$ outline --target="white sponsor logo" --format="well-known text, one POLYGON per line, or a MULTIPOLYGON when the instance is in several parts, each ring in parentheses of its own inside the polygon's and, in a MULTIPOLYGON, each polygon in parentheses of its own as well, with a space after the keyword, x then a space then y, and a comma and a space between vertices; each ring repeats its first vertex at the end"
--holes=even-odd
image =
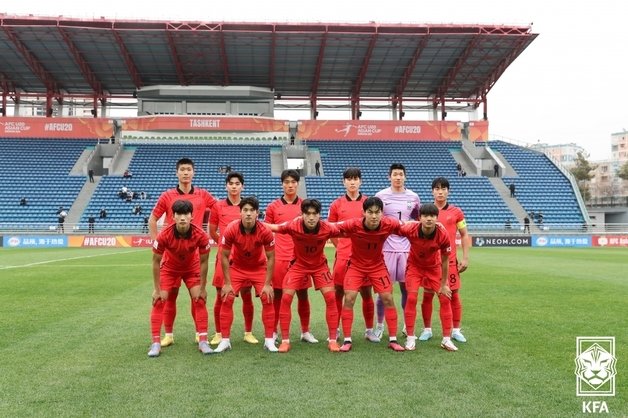
POLYGON ((190 127, 199 128, 219 128, 220 126, 220 120, 218 119, 190 119, 190 127))
POLYGON ((576 390, 577 396, 615 396, 615 377, 617 373, 616 368, 615 345, 615 337, 577 337, 576 342, 576 347, 575 370, 577 386, 576 390))

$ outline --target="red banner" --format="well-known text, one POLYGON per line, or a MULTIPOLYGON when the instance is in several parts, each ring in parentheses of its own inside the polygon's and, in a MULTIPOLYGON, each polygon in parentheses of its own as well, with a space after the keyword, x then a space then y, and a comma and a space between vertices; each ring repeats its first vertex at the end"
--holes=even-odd
POLYGON ((122 129, 125 131, 213 131, 234 132, 238 131, 253 132, 288 132, 289 128, 288 121, 263 118, 229 117, 201 117, 179 116, 147 116, 149 117, 128 118, 122 121, 122 129))
POLYGON ((32 117, 0 117, 0 137, 21 138, 27 138, 40 137, 47 138, 51 137, 60 138, 110 138, 113 134, 113 127, 111 119, 101 118, 54 118, 32 117))
POLYGON ((628 235, 592 235, 592 246, 597 247, 628 247, 628 235))
POLYGON ((488 130, 489 126, 488 121, 484 120, 474 121, 469 122, 469 131, 468 136, 470 141, 488 141, 488 130))
POLYGON ((455 121, 362 121, 346 120, 342 121, 332 120, 319 121, 309 120, 299 121, 298 134, 299 139, 314 140, 395 140, 399 141, 436 140, 461 140, 461 135, 460 123, 455 121))

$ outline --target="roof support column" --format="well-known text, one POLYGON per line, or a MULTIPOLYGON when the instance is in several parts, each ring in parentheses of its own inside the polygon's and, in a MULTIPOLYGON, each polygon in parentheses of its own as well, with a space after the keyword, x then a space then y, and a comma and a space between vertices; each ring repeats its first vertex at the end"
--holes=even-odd
POLYGON ((486 95, 484 95, 482 96, 483 114, 483 120, 488 120, 488 115, 487 100, 486 95))
POLYGON ((46 95, 46 108, 45 106, 46 112, 45 110, 46 117, 52 117, 53 113, 52 102, 53 98, 53 94, 52 91, 48 91, 46 95))
MULTIPOLYGON (((101 111, 100 113, 101 117, 107 117, 108 113, 108 106, 107 99, 106 97, 102 97, 98 100, 100 100, 101 106, 101 111)), ((93 116, 96 117, 98 116, 93 116)))
POLYGON ((441 99, 441 120, 445 120, 447 116, 447 114, 445 106, 445 101, 444 97, 442 98, 441 99))
POLYGON ((351 119, 354 120, 359 120, 362 114, 360 110, 359 98, 357 97, 352 97, 351 100, 351 119))
POLYGON ((94 96, 93 100, 93 104, 92 108, 91 113, 94 118, 97 118, 98 116, 98 97, 96 96, 94 96))
POLYGON ((317 100, 315 97, 310 99, 310 119, 315 120, 316 120, 318 116, 317 105, 317 100))
POLYGON ((5 117, 7 112, 7 98, 8 92, 5 90, 3 90, 2 99, 1 109, 0 116, 1 116, 5 117))
POLYGON ((15 94, 13 99, 14 101, 14 112, 13 116, 20 116, 20 110, 21 98, 20 91, 17 87, 15 90, 15 94))

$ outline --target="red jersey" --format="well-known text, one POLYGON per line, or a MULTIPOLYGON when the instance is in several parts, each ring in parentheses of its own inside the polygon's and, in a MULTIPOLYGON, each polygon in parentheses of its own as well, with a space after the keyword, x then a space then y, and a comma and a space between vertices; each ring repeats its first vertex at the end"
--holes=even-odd
POLYGON ((408 258, 408 266, 412 266, 422 268, 433 268, 439 266, 443 257, 451 254, 451 246, 447 231, 441 224, 437 224, 433 232, 426 236, 421 229, 421 223, 413 223, 401 226, 399 235, 408 238, 410 245, 410 252, 408 258))
MULTIPOLYGON (((440 210, 439 209, 438 220, 445 228, 448 234, 450 242, 452 247, 455 249, 457 232, 460 229, 466 228, 466 222, 463 211, 458 207, 448 203, 440 210)), ((455 261, 456 259, 456 251, 454 250, 451 255, 450 262, 455 261)))
MULTIPOLYGON (((223 234, 227 227, 232 221, 240 219, 240 207, 233 204, 228 198, 218 201, 212 209, 210 216, 209 223, 212 225, 217 225, 220 236, 223 234)), ((220 248, 221 239, 218 244, 220 248)))
POLYGON ((262 267, 266 266, 267 262, 265 252, 273 250, 275 246, 275 240, 272 232, 259 221, 256 221, 255 225, 250 233, 246 232, 240 220, 236 220, 229 224, 222 235, 221 245, 224 250, 231 250, 230 262, 241 270, 257 271, 262 267))
MULTIPOLYGON (((367 197, 360 192, 356 200, 352 200, 347 194, 338 198, 332 202, 329 209, 328 222, 336 222, 348 220, 354 218, 361 218, 363 215, 363 208, 362 206, 367 197)), ((351 254, 351 238, 339 238, 336 250, 336 259, 348 259, 351 254)))
POLYGON ((176 224, 171 224, 164 229, 159 233, 157 238, 153 243, 153 253, 163 255, 161 267, 168 270, 181 271, 193 271, 200 269, 200 254, 207 254, 210 250, 209 236, 199 227, 193 224, 186 234, 180 234, 176 228, 176 224))
POLYGON ((401 224, 397 219, 382 217, 379 227, 374 230, 367 229, 364 224, 364 218, 354 218, 338 224, 339 230, 350 237, 352 248, 351 259, 351 265, 357 268, 373 270, 381 265, 385 265, 382 250, 383 244, 391 233, 398 235, 401 224))
MULTIPOLYGON (((301 207, 302 199, 298 196, 293 203, 288 203, 283 196, 280 198, 275 200, 268 205, 265 214, 264 222, 271 224, 279 224, 291 221, 295 218, 301 216, 301 207)), ((276 237, 275 257, 277 261, 289 261, 294 259, 294 245, 290 236, 286 235, 280 235, 276 237)))
POLYGON ((340 232, 336 226, 324 221, 320 221, 316 229, 310 232, 306 230, 302 218, 297 218, 292 221, 281 224, 277 232, 278 236, 285 234, 291 237, 294 244, 294 249, 296 261, 294 265, 305 270, 316 270, 327 265, 327 260, 324 254, 325 245, 328 239, 332 237, 338 236, 340 232))
POLYGON ((173 203, 177 200, 187 200, 191 202, 193 206, 193 216, 192 223, 202 229, 203 223, 203 218, 207 209, 211 209, 217 201, 209 192, 201 188, 192 187, 189 193, 184 193, 178 186, 162 193, 159 198, 152 212, 156 219, 160 219, 163 214, 166 214, 164 225, 174 224, 172 208, 173 203))

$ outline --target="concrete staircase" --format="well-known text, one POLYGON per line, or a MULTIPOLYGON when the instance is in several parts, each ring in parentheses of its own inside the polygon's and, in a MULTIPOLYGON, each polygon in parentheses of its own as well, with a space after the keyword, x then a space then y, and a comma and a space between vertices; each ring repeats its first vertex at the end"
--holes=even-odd
MULTIPOLYGON (((516 198, 511 198, 509 188, 501 178, 489 177, 489 180, 506 204, 511 210, 517 219, 511 220, 512 225, 523 224, 523 220, 527 215, 527 213, 516 198)), ((541 232, 533 221, 530 219, 530 233, 539 233, 541 232)))
MULTIPOLYGON (((94 176, 94 183, 90 183, 88 179, 84 184, 76 199, 71 207, 68 211, 68 215, 65 221, 69 224, 78 224, 84 211, 92 197, 101 178, 101 176, 94 176)), ((94 213, 93 216, 98 217, 98 213, 94 213)))

